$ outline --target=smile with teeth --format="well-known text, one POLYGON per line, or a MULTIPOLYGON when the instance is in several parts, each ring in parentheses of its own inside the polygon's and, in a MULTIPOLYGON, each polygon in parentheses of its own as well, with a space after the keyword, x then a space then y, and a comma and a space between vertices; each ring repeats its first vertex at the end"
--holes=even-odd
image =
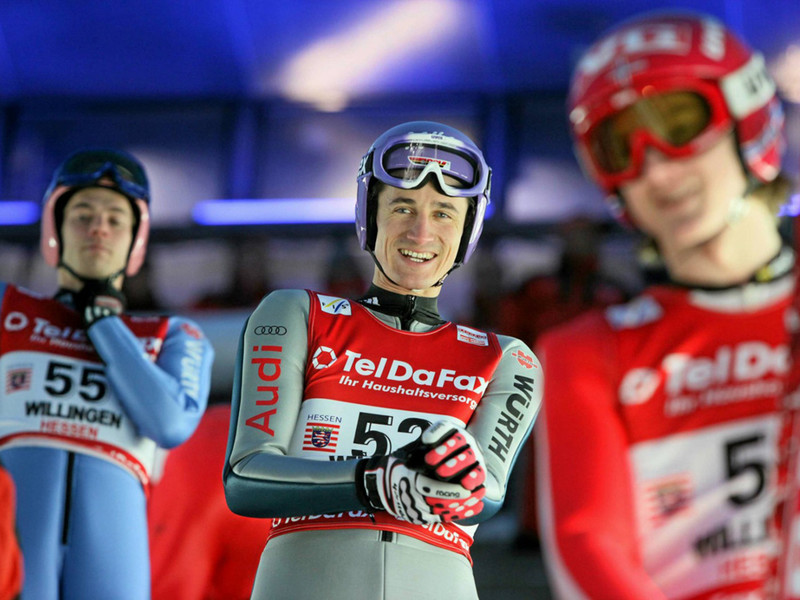
POLYGON ((430 252, 418 252, 410 250, 404 249, 399 249, 400 253, 404 256, 412 260, 412 261, 421 263, 433 259, 437 254, 430 252))

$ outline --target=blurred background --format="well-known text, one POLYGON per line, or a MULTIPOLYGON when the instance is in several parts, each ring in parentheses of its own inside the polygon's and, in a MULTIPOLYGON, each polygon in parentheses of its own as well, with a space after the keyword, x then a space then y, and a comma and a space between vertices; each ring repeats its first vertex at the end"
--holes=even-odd
MULTIPOLYGON (((494 172, 491 209, 478 252, 469 264, 450 276, 439 303, 447 318, 521 337, 532 345, 541 328, 594 305, 619 301, 636 292, 640 283, 635 264, 635 239, 608 219, 601 193, 583 177, 574 158, 566 125, 565 98, 570 71, 580 53, 606 28, 634 14, 663 7, 697 10, 718 16, 764 54, 786 104, 788 145, 785 170, 796 178, 800 164, 800 3, 796 0, 593 1, 571 0, 196 0, 4 0, 0 5, 0 278, 46 294, 55 291, 55 276, 37 253, 39 204, 54 168, 70 151, 97 144, 127 149, 143 161, 151 178, 153 229, 145 269, 125 283, 132 309, 176 311, 197 318, 218 351, 213 376, 213 402, 229 401, 236 341, 244 318, 266 292, 273 288, 308 287, 348 297, 362 293, 371 275, 371 259, 357 248, 353 225, 356 172, 361 156, 379 133, 399 122, 418 119, 442 121, 464 130, 482 147, 494 172)), ((540 560, 531 526, 522 526, 525 481, 514 475, 506 510, 479 530, 475 556, 481 598, 548 597, 540 560)))

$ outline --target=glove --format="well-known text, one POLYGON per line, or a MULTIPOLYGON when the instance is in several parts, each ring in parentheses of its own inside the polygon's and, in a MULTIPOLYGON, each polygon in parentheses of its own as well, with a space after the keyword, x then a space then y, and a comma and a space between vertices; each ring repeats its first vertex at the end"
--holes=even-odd
POLYGON ((453 520, 471 517, 479 513, 483 508, 482 498, 485 494, 486 465, 482 452, 472 434, 462 427, 447 421, 439 421, 426 429, 421 436, 420 444, 410 452, 409 464, 419 468, 428 475, 442 481, 459 484, 471 493, 467 496, 454 499, 435 508, 435 513, 442 516, 444 520, 453 520))
POLYGON ((88 329, 92 324, 105 317, 121 314, 125 310, 126 300, 124 295, 107 281, 101 280, 87 280, 82 288, 75 296, 76 309, 80 315, 84 328, 88 329))
POLYGON ((469 499, 473 493, 459 484, 446 482, 428 476, 406 464, 406 452, 407 446, 389 456, 375 456, 360 460, 356 467, 356 486, 359 499, 364 505, 373 510, 384 510, 396 518, 416 524, 423 524, 450 521, 450 511, 444 509, 445 502, 451 503, 469 499))
POLYGON ((485 471, 482 455, 471 435, 462 428, 443 422, 426 430, 421 438, 388 456, 376 456, 360 460, 356 470, 357 491, 363 504, 372 509, 385 510, 397 518, 416 524, 447 522, 476 515, 483 507, 485 471))

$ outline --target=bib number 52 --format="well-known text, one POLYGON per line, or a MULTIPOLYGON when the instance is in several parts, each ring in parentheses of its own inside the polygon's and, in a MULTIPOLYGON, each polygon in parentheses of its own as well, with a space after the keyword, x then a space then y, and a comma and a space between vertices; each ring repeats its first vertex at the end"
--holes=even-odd
MULTIPOLYGON (((393 426, 394 416, 362 412, 359 416, 353 440, 353 444, 368 446, 367 450, 352 449, 352 457, 363 457, 375 455, 387 455, 393 452, 392 441, 392 435, 395 431, 393 426)), ((417 438, 424 429, 431 424, 428 420, 416 417, 410 417, 400 421, 396 429, 396 433, 409 434, 415 433, 417 438)), ((408 442, 414 439, 409 437, 408 442)))

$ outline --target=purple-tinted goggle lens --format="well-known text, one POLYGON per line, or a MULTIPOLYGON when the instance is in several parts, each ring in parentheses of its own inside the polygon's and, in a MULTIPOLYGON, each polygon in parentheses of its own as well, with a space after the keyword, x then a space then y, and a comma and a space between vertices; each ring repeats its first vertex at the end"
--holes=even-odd
POLYGON ((386 184, 403 189, 411 189, 421 185, 430 173, 435 175, 442 190, 447 195, 453 197, 473 197, 485 192, 489 173, 482 172, 479 162, 451 148, 418 142, 405 142, 388 148, 382 155, 374 157, 373 173, 376 178, 386 184), (458 183, 453 184, 445 180, 445 175, 455 178, 458 183))

